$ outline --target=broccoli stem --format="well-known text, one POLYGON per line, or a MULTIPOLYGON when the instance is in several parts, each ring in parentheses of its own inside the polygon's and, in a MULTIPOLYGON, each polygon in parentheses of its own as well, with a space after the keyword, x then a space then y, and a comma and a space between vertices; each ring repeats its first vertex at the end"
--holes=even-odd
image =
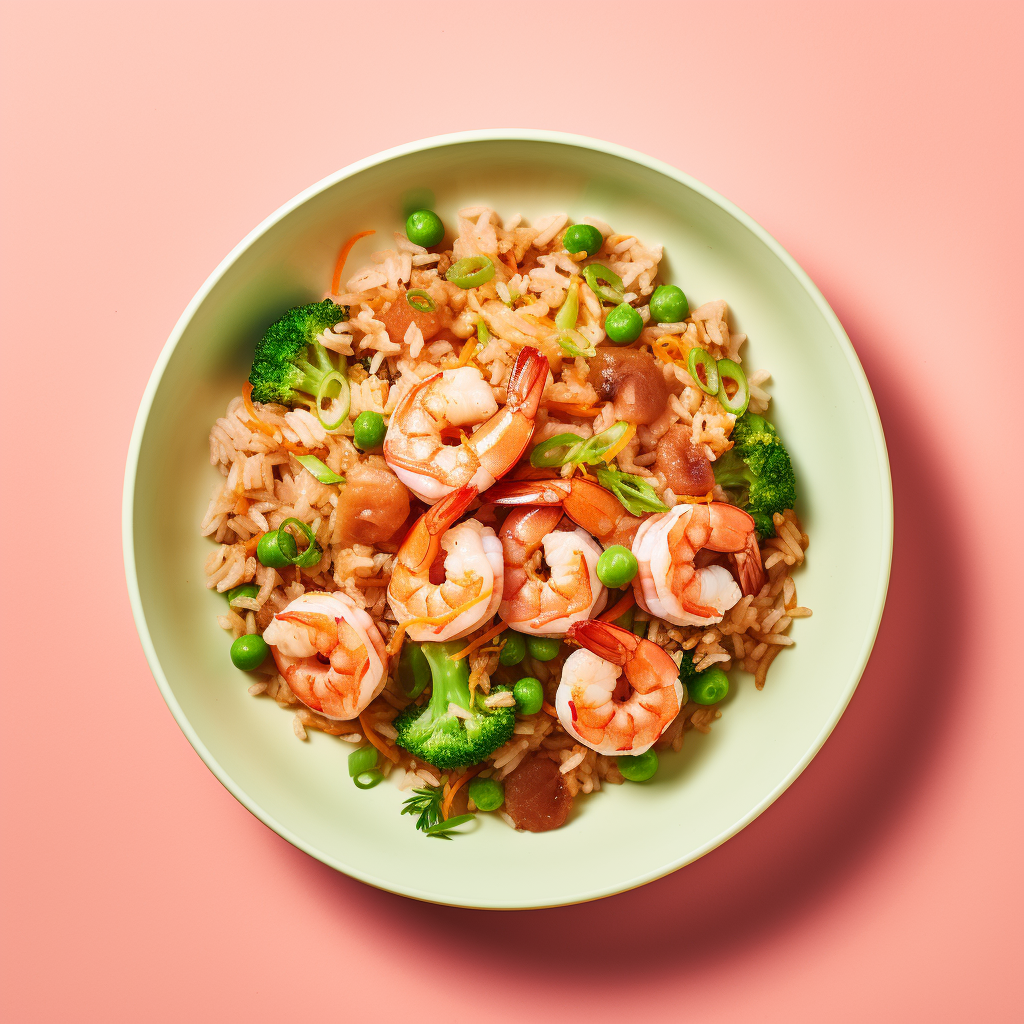
POLYGON ((472 710, 469 688, 469 671, 468 658, 453 660, 452 655, 465 648, 465 641, 454 641, 443 643, 422 642, 420 648, 430 667, 432 679, 432 690, 430 700, 430 711, 435 718, 446 713, 450 704, 453 703, 467 711, 472 710))

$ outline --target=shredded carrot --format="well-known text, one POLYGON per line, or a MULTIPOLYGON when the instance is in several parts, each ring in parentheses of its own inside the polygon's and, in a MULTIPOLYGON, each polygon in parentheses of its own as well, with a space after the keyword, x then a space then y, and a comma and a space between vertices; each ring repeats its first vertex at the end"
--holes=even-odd
POLYGON ((267 532, 263 531, 250 538, 245 542, 244 549, 247 556, 254 555, 258 546, 260 540, 267 532))
POLYGON ((353 246, 362 238, 374 234, 375 230, 371 229, 356 233, 345 242, 341 249, 335 267, 331 287, 331 295, 340 294, 340 288, 341 278, 345 264, 353 246))
POLYGON ((396 764, 399 760, 399 755, 374 732, 370 725, 369 721, 368 710, 364 710, 358 717, 363 734, 374 747, 390 760, 396 764))
POLYGON ((467 365, 474 354, 478 344, 478 337, 474 334, 464 345, 460 353, 458 364, 460 367, 467 365))
POLYGON ((443 615, 434 617, 415 617, 398 625, 388 644, 387 648, 389 655, 393 655, 399 647, 406 631, 411 625, 424 624, 435 626, 443 626, 454 620, 460 614, 484 600, 491 598, 489 593, 484 593, 443 615))
POLYGON ((234 515, 244 515, 248 512, 249 504, 248 500, 240 495, 233 508, 234 515))
POLYGON ((444 821, 449 818, 453 799, 456 792, 467 782, 482 770, 484 766, 480 765, 469 769, 462 774, 454 783, 450 783, 447 794, 444 799, 442 805, 442 814, 444 821))
POLYGON ((471 642, 466 648, 451 656, 451 661, 457 661, 467 656, 475 650, 485 644, 505 628, 504 622, 500 622, 471 642))
POLYGON ((631 588, 613 607, 599 616, 599 621, 613 622, 627 612, 635 603, 635 595, 631 588))
POLYGON ((553 706, 546 702, 542 703, 542 710, 548 715, 553 718, 557 718, 558 717, 556 709, 553 706))
POLYGON ((587 418, 593 418, 599 415, 601 410, 593 407, 588 407, 572 403, 552 402, 547 402, 547 407, 549 411, 561 412, 570 415, 587 418))
POLYGON ((626 446, 636 433, 637 427, 635 423, 630 422, 618 441, 602 455, 602 459, 606 464, 611 462, 626 446))
POLYGON ((246 381, 243 390, 243 403, 250 420, 250 426, 273 438, 277 434, 274 428, 260 419, 255 409, 251 399, 251 395, 253 387, 250 381, 246 381))
POLYGON ((709 491, 706 495, 702 496, 682 495, 676 497, 676 504, 699 504, 703 503, 710 504, 713 502, 713 491, 709 491))

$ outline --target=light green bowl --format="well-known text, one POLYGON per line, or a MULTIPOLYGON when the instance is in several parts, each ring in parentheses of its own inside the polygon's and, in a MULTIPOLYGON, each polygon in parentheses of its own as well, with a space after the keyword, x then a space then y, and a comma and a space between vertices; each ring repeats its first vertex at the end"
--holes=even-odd
POLYGON ((325 863, 375 886, 429 901, 481 908, 529 908, 585 901, 635 887, 687 864, 729 838, 772 803, 806 766, 834 727, 861 677, 879 623, 888 581, 892 530, 891 486, 882 429, 863 371, 839 322, 806 274, 764 230, 715 193, 667 165, 611 144, 556 133, 497 130, 440 137, 406 145, 350 166, 299 195, 264 222, 225 259, 187 307, 158 360, 140 407, 127 461, 123 521, 126 573, 136 624, 152 671, 173 714, 197 752, 235 797, 284 838, 325 863), (494 816, 481 815, 468 834, 448 843, 426 839, 399 812, 404 794, 390 784, 359 792, 347 777, 345 744, 316 732, 303 744, 292 735, 292 714, 246 693, 249 678, 230 665, 228 638, 215 623, 225 598, 205 589, 202 566, 212 544, 197 529, 218 476, 207 460, 209 427, 241 388, 256 338, 282 310, 320 297, 328 284, 340 241, 359 229, 376 228, 378 235, 358 243, 349 263, 354 269, 402 227, 402 198, 416 188, 434 192, 437 211, 450 227, 459 208, 478 202, 531 218, 562 210, 577 218, 592 214, 665 249, 662 276, 682 286, 692 305, 725 297, 738 330, 747 332, 746 366, 772 370, 772 415, 791 451, 798 476, 799 510, 811 539, 808 562, 796 575, 799 598, 815 615, 792 626, 795 646, 775 661, 763 692, 742 672, 710 736, 689 733, 681 753, 665 756, 655 782, 615 786, 580 800, 567 826, 544 834, 517 834, 494 816))

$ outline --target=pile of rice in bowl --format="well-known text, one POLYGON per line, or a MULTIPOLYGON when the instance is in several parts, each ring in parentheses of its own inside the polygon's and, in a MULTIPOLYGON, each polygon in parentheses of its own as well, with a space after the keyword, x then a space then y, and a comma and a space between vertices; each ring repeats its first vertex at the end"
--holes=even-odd
POLYGON ((663 249, 591 217, 574 224, 565 213, 527 222, 478 206, 460 210, 454 239, 430 211, 419 211, 370 262, 345 278, 349 239, 323 300, 285 313, 256 348, 252 376, 210 432, 211 462, 221 473, 200 530, 216 544, 205 563, 206 584, 230 598, 217 622, 233 636, 232 662, 249 672, 249 692, 290 709, 297 738, 315 729, 348 743, 350 775, 362 789, 389 778, 409 793, 405 809, 425 834, 445 838, 477 812, 494 811, 513 828, 541 831, 564 824, 577 797, 623 781, 645 782, 691 730, 708 733, 730 688, 729 671, 742 668, 760 690, 796 619, 812 614, 798 603, 792 570, 803 563, 808 540, 792 507, 795 496, 789 455, 766 418, 768 371, 742 368, 743 335, 730 330, 727 303, 714 299, 692 309, 680 288, 658 281, 663 249))

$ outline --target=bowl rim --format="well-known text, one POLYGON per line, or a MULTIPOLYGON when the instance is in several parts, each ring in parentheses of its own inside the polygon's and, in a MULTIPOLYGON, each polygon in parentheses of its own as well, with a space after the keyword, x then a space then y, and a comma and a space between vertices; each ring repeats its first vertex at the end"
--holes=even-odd
POLYGON ((487 909, 535 909, 587 902, 630 890, 665 876, 702 857, 732 837, 767 809, 801 774, 826 741, 851 700, 863 674, 880 626, 890 577, 893 541, 893 495, 889 460, 879 412, 862 366, 840 321, 813 281, 781 244, 755 220, 717 192, 665 162, 629 148, 585 136, 549 130, 500 128, 475 130, 438 135, 395 146, 345 166, 306 189, 279 207, 243 238, 218 265, 191 299, 165 342, 144 391, 132 431, 126 461, 122 505, 122 540, 126 580, 134 621, 149 666, 164 699, 184 735, 217 779, 246 809, 292 845, 334 869, 380 889, 431 903, 487 909), (763 242, 799 282, 826 321, 846 357, 866 409, 879 465, 883 472, 882 534, 883 558, 871 614, 872 627, 865 636, 851 680, 825 724, 791 770, 769 794, 735 822, 695 850, 656 869, 603 886, 565 900, 534 904, 518 901, 458 902, 397 882, 380 878, 344 863, 295 834, 266 811, 234 782, 198 736, 176 699, 156 653, 141 600, 135 560, 133 518, 139 453, 152 404, 171 356, 194 314, 231 265, 264 233, 312 197, 362 171, 414 153, 471 143, 492 141, 537 142, 583 149, 624 159, 671 178, 714 203, 763 242))

